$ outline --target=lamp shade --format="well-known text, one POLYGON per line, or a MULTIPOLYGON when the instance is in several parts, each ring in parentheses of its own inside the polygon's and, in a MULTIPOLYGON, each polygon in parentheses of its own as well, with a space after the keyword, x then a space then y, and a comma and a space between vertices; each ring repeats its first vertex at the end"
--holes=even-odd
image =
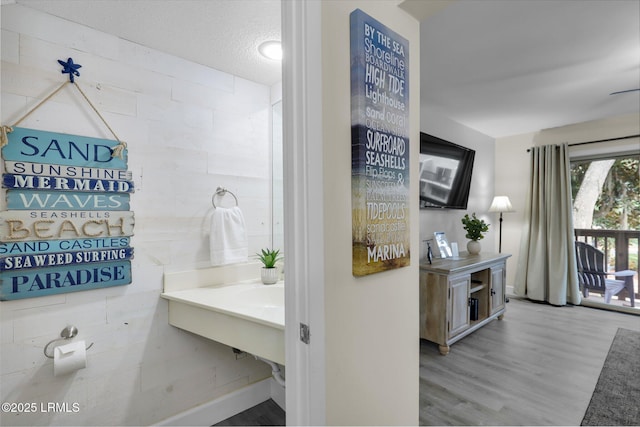
POLYGON ((495 196, 489 209, 489 212, 514 212, 513 208, 508 196, 495 196))

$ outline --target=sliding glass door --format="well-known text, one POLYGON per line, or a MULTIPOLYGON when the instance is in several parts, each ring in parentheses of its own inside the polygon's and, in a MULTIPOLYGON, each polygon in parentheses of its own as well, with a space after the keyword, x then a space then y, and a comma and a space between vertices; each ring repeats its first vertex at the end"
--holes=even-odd
POLYGON ((572 160, 571 168, 574 226, 577 240, 587 243, 602 252, 604 260, 604 270, 609 273, 606 277, 619 282, 608 282, 609 295, 598 291, 597 287, 583 286, 583 305, 594 305, 599 307, 615 308, 640 312, 640 300, 638 293, 638 270, 640 223, 640 156, 624 154, 615 157, 603 155, 572 160))

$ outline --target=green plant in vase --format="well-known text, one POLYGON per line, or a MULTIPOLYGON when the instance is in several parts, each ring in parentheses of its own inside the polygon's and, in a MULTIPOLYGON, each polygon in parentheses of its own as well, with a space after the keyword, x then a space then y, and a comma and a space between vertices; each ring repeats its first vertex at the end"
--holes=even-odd
POLYGON ((278 270, 276 267, 277 262, 282 259, 279 248, 276 250, 272 249, 266 248, 262 249, 260 253, 256 253, 256 255, 263 265, 261 272, 261 277, 263 284, 275 284, 278 280, 278 270))
POLYGON ((481 248, 479 241, 484 238, 483 233, 486 233, 489 229, 489 225, 483 220, 476 217, 475 211, 470 217, 467 213, 462 219, 463 227, 466 232, 465 238, 470 239, 467 245, 467 249, 470 254, 477 254, 480 252, 481 248))

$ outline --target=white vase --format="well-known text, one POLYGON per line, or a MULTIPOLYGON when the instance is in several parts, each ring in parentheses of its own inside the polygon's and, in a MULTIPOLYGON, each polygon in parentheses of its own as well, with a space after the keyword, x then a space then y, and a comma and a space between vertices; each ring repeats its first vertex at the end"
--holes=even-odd
POLYGON ((279 273, 278 268, 275 267, 271 268, 262 267, 261 272, 261 279, 263 284, 268 285, 274 284, 278 281, 279 273))
POLYGON ((475 240, 469 240, 467 244, 467 250, 470 254, 475 255, 480 253, 481 249, 481 245, 479 241, 475 240))

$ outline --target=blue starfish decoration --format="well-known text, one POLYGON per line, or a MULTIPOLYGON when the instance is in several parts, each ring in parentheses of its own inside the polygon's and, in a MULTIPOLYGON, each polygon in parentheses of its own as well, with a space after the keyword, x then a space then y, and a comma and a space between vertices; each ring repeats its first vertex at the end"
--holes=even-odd
POLYGON ((67 62, 61 61, 63 60, 58 60, 58 63, 64 67, 61 73, 66 74, 64 73, 69 73, 70 82, 74 84, 74 75, 77 76, 81 75, 80 74, 77 70, 82 67, 81 66, 80 64, 74 64, 72 58, 68 58, 67 62))

